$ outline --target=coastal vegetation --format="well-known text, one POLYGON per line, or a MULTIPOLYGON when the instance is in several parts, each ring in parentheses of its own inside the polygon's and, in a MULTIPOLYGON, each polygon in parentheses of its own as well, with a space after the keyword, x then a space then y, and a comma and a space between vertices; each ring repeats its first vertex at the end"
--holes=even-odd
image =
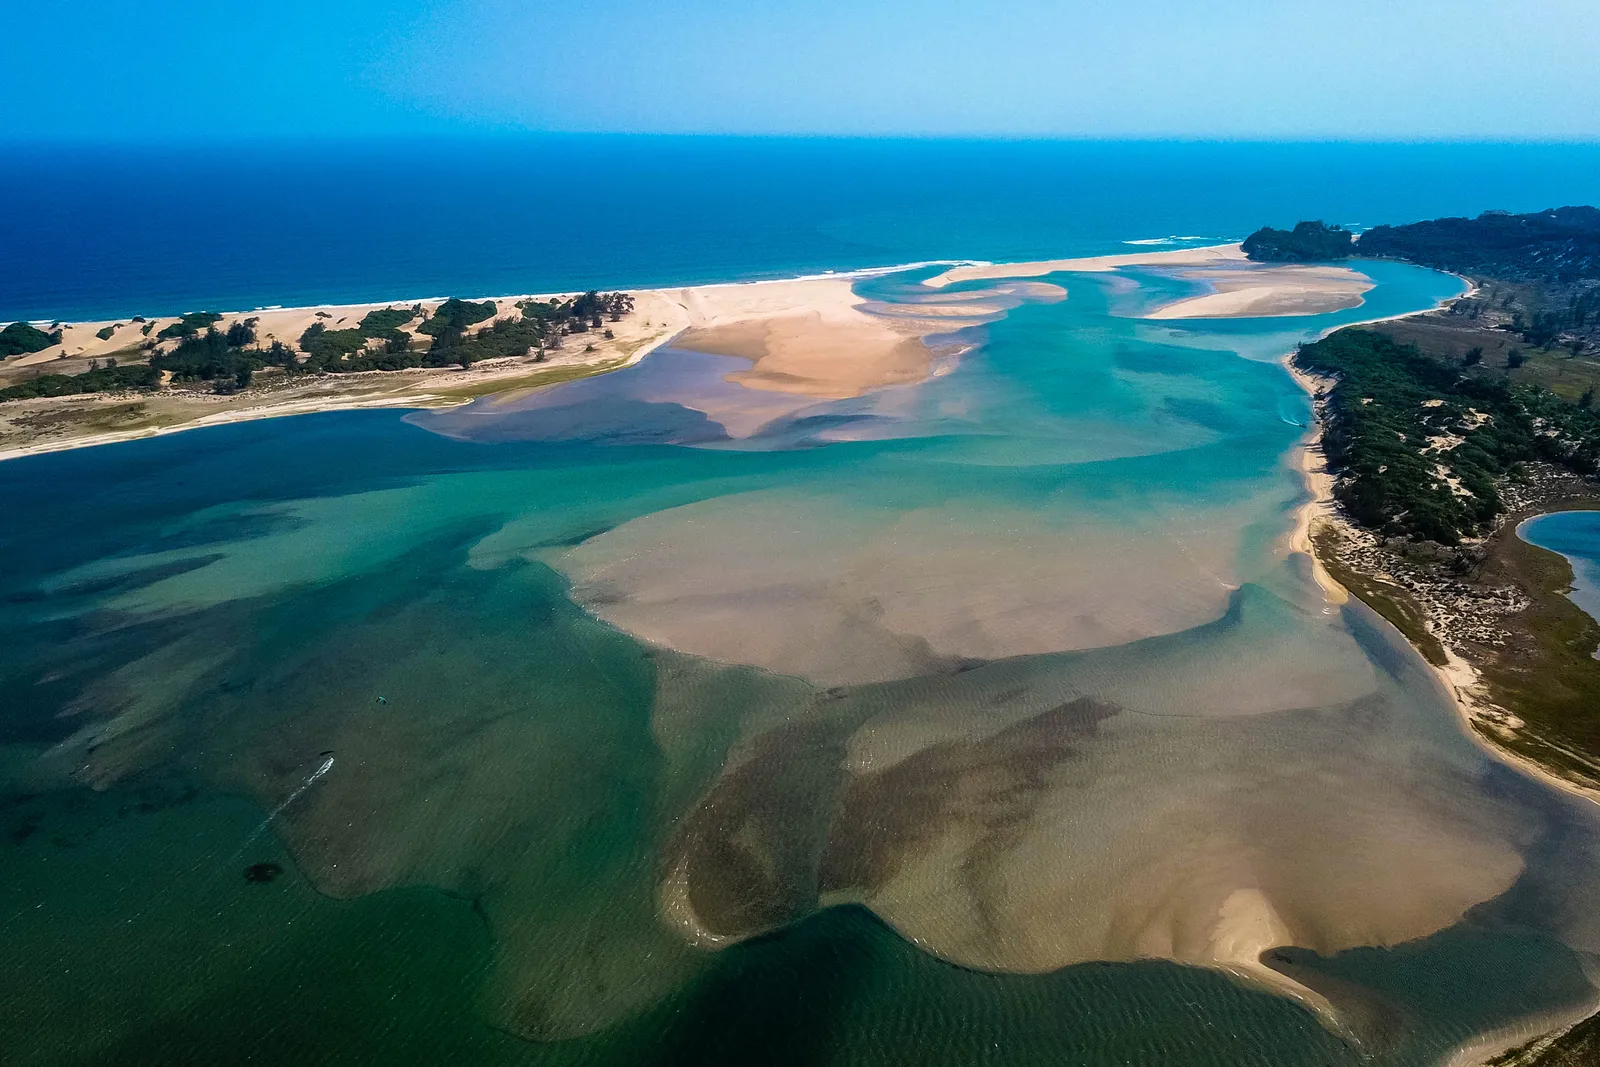
POLYGON ((1265 228, 1248 237, 1242 246, 1250 259, 1264 261, 1312 261, 1352 255, 1400 260, 1473 278, 1475 292, 1453 304, 1448 315, 1462 325, 1482 328, 1546 352, 1564 346, 1575 357, 1600 344, 1600 208, 1572 206, 1525 214, 1490 211, 1473 218, 1446 218, 1401 225, 1379 225, 1354 238, 1343 230, 1316 222, 1300 222, 1292 232, 1265 228))
POLYGON ((1396 226, 1377 226, 1361 234, 1357 248, 1360 255, 1394 258, 1461 274, 1511 281, 1563 283, 1600 278, 1600 208, 1576 206, 1518 215, 1489 210, 1476 218, 1446 218, 1396 226))
POLYGON ((118 366, 114 359, 107 364, 77 375, 42 374, 0 390, 0 401, 62 396, 101 392, 111 393, 156 389, 160 383, 160 372, 147 365, 132 365, 118 366))
MULTIPOLYGON (((330 328, 331 315, 323 313, 290 344, 274 339, 261 343, 258 317, 237 318, 223 326, 224 315, 211 311, 186 314, 148 338, 153 323, 137 318, 147 339, 120 353, 126 365, 92 363, 81 373, 40 373, 0 390, 0 401, 101 392, 121 392, 205 383, 215 392, 230 393, 252 386, 257 372, 268 369, 285 376, 471 366, 485 360, 528 357, 539 364, 570 335, 604 329, 605 321, 616 322, 635 308, 633 298, 626 293, 590 291, 573 297, 519 301, 513 314, 499 319, 496 301, 445 300, 429 314, 422 304, 371 309, 354 327, 330 328)), ((59 342, 60 334, 47 334, 25 323, 15 323, 3 332, 6 351, 32 352, 59 342)), ((117 326, 108 326, 95 333, 100 340, 109 340, 117 326)))
POLYGON ((1242 249, 1251 260, 1266 262, 1314 262, 1345 259, 1353 254, 1353 234, 1339 226, 1330 226, 1320 221, 1301 221, 1290 232, 1266 227, 1251 235, 1242 243, 1242 249))
POLYGON ((490 319, 498 312, 494 301, 471 302, 452 297, 441 304, 429 318, 418 327, 418 332, 435 338, 452 334, 460 335, 467 327, 490 319))
POLYGON ((219 313, 202 311, 184 314, 175 322, 165 327, 155 335, 160 339, 186 338, 196 335, 199 331, 209 328, 221 320, 223 316, 219 313))
POLYGON ((368 370, 397 370, 421 365, 421 358, 411 351, 412 338, 401 329, 422 313, 421 305, 407 309, 392 307, 371 311, 353 329, 329 330, 322 322, 314 323, 299 337, 298 346, 307 356, 303 369, 313 372, 346 372, 368 370))
POLYGON ((1339 474, 1334 494, 1355 521, 1388 536, 1402 535, 1451 545, 1487 529, 1503 510, 1497 480, 1520 477, 1522 464, 1539 461, 1564 467, 1580 474, 1593 474, 1600 459, 1600 419, 1592 408, 1571 404, 1537 386, 1515 385, 1502 375, 1469 373, 1467 364, 1437 360, 1376 330, 1346 329, 1298 350, 1294 363, 1304 370, 1337 379, 1326 404, 1325 447, 1331 468, 1339 474))
POLYGON ((158 372, 169 372, 173 383, 205 382, 218 384, 222 388, 242 388, 249 385, 255 371, 272 364, 289 368, 296 360, 291 350, 277 341, 265 349, 232 344, 231 339, 246 336, 231 329, 225 333, 208 328, 205 333, 184 337, 171 351, 157 351, 150 358, 149 367, 158 372))
POLYGON ((0 331, 0 358, 35 353, 61 342, 61 334, 59 330, 49 334, 25 322, 12 322, 0 331))

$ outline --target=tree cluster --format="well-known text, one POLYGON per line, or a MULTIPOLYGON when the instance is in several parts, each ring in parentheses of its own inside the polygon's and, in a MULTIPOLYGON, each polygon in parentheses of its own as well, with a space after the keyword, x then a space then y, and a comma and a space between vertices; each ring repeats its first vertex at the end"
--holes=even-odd
POLYGON ((48 333, 35 327, 28 323, 19 321, 8 324, 4 329, 0 329, 0 358, 33 353, 38 352, 61 342, 61 334, 59 330, 48 333))
POLYGON ((397 370, 421 365, 421 355, 412 350, 412 338, 400 328, 410 323, 422 312, 418 305, 411 308, 385 308, 369 312, 356 327, 342 330, 328 330, 324 324, 316 322, 301 335, 298 345, 308 355, 304 369, 332 373, 372 370, 397 370))
POLYGON ((1243 242, 1242 249, 1250 260, 1268 262, 1317 262, 1346 259, 1354 253, 1353 234, 1339 226, 1329 226, 1320 221, 1301 221, 1290 232, 1265 227, 1255 232, 1243 242))
MULTIPOLYGON (((565 300, 527 300, 518 304, 519 316, 494 322, 471 337, 466 336, 463 329, 445 328, 436 333, 426 359, 429 365, 457 364, 466 367, 477 361, 532 353, 541 361, 550 350, 561 348, 566 336, 602 328, 604 320, 616 322, 635 308, 633 298, 627 294, 591 291, 565 300)), ((456 301, 460 305, 478 315, 484 306, 456 301)))
POLYGON ((192 337, 209 328, 221 320, 223 316, 219 313, 202 311, 185 314, 176 321, 163 328, 156 336, 158 340, 179 339, 192 337))
POLYGON ((77 375, 42 374, 0 390, 0 401, 72 395, 96 392, 148 391, 157 388, 160 382, 160 373, 147 365, 118 366, 113 359, 104 367, 99 367, 77 375))
MULTIPOLYGON (((634 309, 633 298, 625 293, 589 292, 567 300, 527 301, 519 304, 520 315, 493 322, 469 336, 468 328, 492 319, 497 309, 493 301, 446 300, 416 328, 418 333, 432 338, 425 350, 404 328, 423 314, 423 306, 382 308, 369 312, 354 328, 329 330, 324 322, 313 323, 297 341, 306 358, 302 364, 293 348, 276 340, 264 348, 258 344, 256 318, 237 320, 220 332, 216 327, 222 316, 212 312, 191 313, 162 330, 158 337, 178 341, 167 351, 155 350, 147 366, 95 368, 81 375, 42 375, 0 392, 0 399, 159 387, 162 372, 169 372, 174 383, 210 382, 219 393, 250 386, 256 371, 274 365, 286 373, 397 370, 418 367, 470 366, 480 360, 532 354, 541 361, 549 350, 561 347, 565 336, 601 328, 605 320, 616 322, 634 309)), ((0 331, 0 344, 35 352, 60 339, 20 322, 0 331)))
POLYGON ((272 364, 291 370, 296 362, 293 351, 278 341, 264 349, 255 346, 254 320, 246 320, 223 332, 208 327, 205 332, 182 337, 170 351, 157 351, 151 356, 149 365, 153 370, 170 372, 174 383, 211 382, 220 391, 227 392, 250 385, 255 371, 272 364))

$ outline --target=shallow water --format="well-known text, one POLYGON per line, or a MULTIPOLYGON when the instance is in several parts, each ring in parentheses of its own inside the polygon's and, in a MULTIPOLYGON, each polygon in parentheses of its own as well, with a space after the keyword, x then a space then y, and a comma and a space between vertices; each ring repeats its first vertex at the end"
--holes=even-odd
POLYGON ((1524 523, 1518 530, 1519 536, 1533 544, 1556 552, 1566 557, 1573 570, 1573 587, 1567 595, 1591 617, 1600 620, 1600 513, 1589 511, 1571 511, 1539 516, 1524 523))
MULTIPOLYGON (((349 412, 230 427, 0 464, 0 634, 3 926, 0 984, 8 1062, 284 1062, 746 1063, 1429 1064, 1472 1035, 1587 1004, 1600 936, 1596 821, 1573 803, 1495 763, 1465 738, 1436 682, 1397 635, 1359 606, 1330 607, 1284 540, 1305 494, 1292 460, 1310 405, 1274 358, 1336 324, 1426 306, 1459 290, 1455 278, 1374 263, 1365 307, 1302 319, 1154 323, 1126 316, 1139 290, 1181 295, 1193 286, 1155 272, 1055 276, 1068 300, 1023 302, 959 339, 975 347, 925 383, 831 403, 750 391, 722 380, 739 361, 669 348, 632 369, 504 403, 412 415, 349 412), (243 877, 257 862, 284 868, 268 883, 243 877)), ((917 271, 859 282, 861 296, 890 306, 916 297, 917 271)))

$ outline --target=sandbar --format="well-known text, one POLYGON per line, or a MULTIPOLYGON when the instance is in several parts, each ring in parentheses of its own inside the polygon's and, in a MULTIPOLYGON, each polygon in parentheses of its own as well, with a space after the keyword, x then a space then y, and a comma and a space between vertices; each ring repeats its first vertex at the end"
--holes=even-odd
POLYGON ((1248 317, 1281 317, 1315 315, 1361 306, 1365 294, 1376 285, 1369 277, 1347 267, 1273 265, 1227 269, 1205 268, 1177 272, 1179 277, 1208 285, 1212 292, 1168 303, 1147 313, 1144 318, 1159 320, 1248 317))
POLYGON ((1058 272, 1101 273, 1128 267, 1150 266, 1155 267, 1199 266, 1243 263, 1248 262, 1240 244, 1221 244, 1196 248, 1156 252, 1147 252, 1005 264, 964 265, 952 268, 924 282, 928 287, 939 288, 961 281, 1036 277, 1058 272))

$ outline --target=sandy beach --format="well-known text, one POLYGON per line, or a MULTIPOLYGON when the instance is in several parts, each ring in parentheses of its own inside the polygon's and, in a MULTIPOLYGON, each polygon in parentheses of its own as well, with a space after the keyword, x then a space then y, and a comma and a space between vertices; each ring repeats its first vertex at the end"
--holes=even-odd
POLYGON ((1145 252, 1004 264, 965 265, 954 267, 923 282, 929 287, 942 288, 953 283, 976 280, 1005 279, 1036 277, 1058 272, 1092 273, 1113 271, 1125 267, 1173 267, 1239 264, 1248 262, 1240 244, 1219 244, 1204 247, 1156 252, 1145 252))

